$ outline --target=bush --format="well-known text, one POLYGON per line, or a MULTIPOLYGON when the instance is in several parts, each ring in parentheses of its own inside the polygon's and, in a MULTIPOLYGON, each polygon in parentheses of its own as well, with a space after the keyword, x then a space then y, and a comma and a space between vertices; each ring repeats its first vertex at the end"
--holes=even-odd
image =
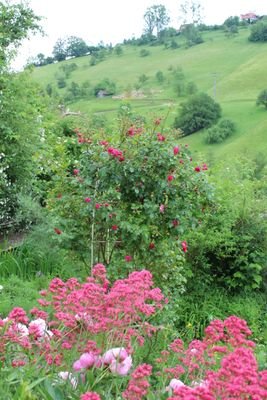
POLYGON ((96 97, 99 93, 99 92, 103 91, 105 95, 114 95, 116 90, 116 83, 107 78, 104 79, 95 85, 94 89, 94 93, 96 97))
POLYGON ((254 25, 253 25, 251 29, 251 33, 248 39, 253 42, 266 42, 267 40, 267 22, 263 21, 259 21, 261 22, 258 22, 254 25))
POLYGON ((210 190, 205 178, 205 168, 193 167, 187 147, 170 146, 171 139, 160 133, 156 133, 157 126, 162 122, 158 119, 152 132, 143 131, 142 126, 130 125, 125 132, 125 125, 121 124, 123 132, 119 141, 112 144, 104 140, 91 140, 90 144, 79 135, 80 156, 76 154, 77 165, 67 175, 57 182, 56 192, 64 193, 60 202, 53 192, 49 204, 51 211, 58 220, 58 228, 63 232, 58 237, 66 247, 70 247, 78 252, 89 262, 104 262, 108 264, 110 273, 117 278, 125 269, 125 262, 129 262, 128 269, 135 265, 151 268, 156 280, 160 280, 163 286, 180 291, 183 286, 184 278, 182 267, 184 260, 183 254, 186 250, 186 245, 182 239, 183 234, 191 225, 197 223, 203 205, 209 203, 208 194, 210 190), (122 266, 120 270, 114 270, 114 264, 122 266), (165 268, 166 256, 168 254, 168 268, 165 268))
POLYGON ((204 93, 200 93, 193 96, 187 101, 181 104, 181 109, 179 115, 175 119, 174 123, 174 127, 182 129, 184 135, 188 135, 192 133, 196 132, 201 129, 206 128, 211 126, 217 122, 221 115, 221 108, 219 104, 214 101, 211 97, 204 93))
POLYGON ((257 99, 256 104, 259 105, 263 105, 267 110, 267 89, 265 89, 261 91, 257 99))
POLYGON ((216 283, 228 289, 239 290, 260 288, 263 283, 263 277, 266 270, 266 243, 267 221, 263 216, 265 211, 265 195, 266 185, 264 180, 260 181, 255 180, 255 175, 258 171, 256 163, 250 162, 246 159, 235 161, 231 168, 224 168, 216 179, 217 191, 215 195, 214 209, 203 216, 200 226, 186 238, 191 245, 188 260, 196 279, 200 276, 203 283, 206 279, 209 284, 216 283))
POLYGON ((159 83, 163 83, 163 82, 165 79, 164 75, 162 71, 157 71, 156 75, 155 76, 157 80, 159 83))
POLYGON ((233 134, 235 130, 235 125, 231 120, 227 119, 223 119, 216 125, 207 130, 206 142, 209 144, 220 143, 233 134))
POLYGON ((146 49, 141 49, 140 51, 140 55, 141 57, 145 57, 150 55, 150 51, 146 49))

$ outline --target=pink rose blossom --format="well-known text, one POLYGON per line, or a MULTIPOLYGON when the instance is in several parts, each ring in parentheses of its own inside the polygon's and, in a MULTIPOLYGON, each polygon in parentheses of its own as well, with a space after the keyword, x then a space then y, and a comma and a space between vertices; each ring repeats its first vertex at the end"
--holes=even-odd
POLYGON ((173 154, 175 155, 179 154, 180 150, 181 149, 177 146, 176 145, 173 149, 173 154))

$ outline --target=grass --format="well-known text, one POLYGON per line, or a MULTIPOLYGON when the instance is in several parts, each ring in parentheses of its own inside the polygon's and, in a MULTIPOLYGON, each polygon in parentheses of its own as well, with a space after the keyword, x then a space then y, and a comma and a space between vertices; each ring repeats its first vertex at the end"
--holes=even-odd
MULTIPOLYGON (((210 145, 205 144, 205 132, 199 132, 183 139, 191 145, 192 150, 203 153, 206 157, 211 154, 216 159, 223 160, 227 156, 232 157, 239 153, 254 157, 260 152, 267 152, 267 143, 265 136, 267 125, 266 110, 255 107, 255 101, 260 91, 267 86, 266 64, 267 60, 266 43, 253 43, 248 41, 249 32, 248 28, 243 28, 238 35, 227 39, 222 31, 208 32, 203 33, 204 43, 187 49, 183 44, 176 50, 166 49, 162 46, 149 47, 129 46, 123 46, 123 54, 119 56, 110 53, 105 60, 94 66, 90 66, 90 55, 66 61, 63 63, 76 63, 78 67, 66 81, 68 85, 73 81, 80 83, 89 80, 92 86, 107 77, 117 84, 117 93, 122 93, 133 88, 140 75, 146 74, 149 78, 142 88, 146 97, 141 99, 125 99, 132 107, 133 111, 137 114, 151 118, 155 116, 164 116, 168 113, 170 102, 172 107, 167 123, 171 125, 179 109, 179 103, 185 99, 177 96, 175 92, 172 69, 179 67, 183 69, 187 83, 191 81, 195 82, 199 89, 213 96, 215 91, 215 76, 216 72, 216 100, 221 104, 224 117, 232 119, 236 124, 237 130, 235 135, 222 144, 210 145), (157 71, 162 71, 166 80, 161 85, 155 78, 157 71), (148 57, 140 57, 141 48, 147 48, 150 53, 148 57)), ((109 123, 113 123, 117 116, 118 108, 122 104, 121 100, 106 98, 100 99, 93 98, 86 100, 79 100, 70 104, 71 110, 80 111, 91 118, 93 114, 104 115, 109 123)), ((56 64, 34 69, 32 77, 45 87, 49 83, 56 87, 56 76, 60 71, 61 62, 56 64)), ((58 89, 59 93, 64 93, 65 89, 58 89)))

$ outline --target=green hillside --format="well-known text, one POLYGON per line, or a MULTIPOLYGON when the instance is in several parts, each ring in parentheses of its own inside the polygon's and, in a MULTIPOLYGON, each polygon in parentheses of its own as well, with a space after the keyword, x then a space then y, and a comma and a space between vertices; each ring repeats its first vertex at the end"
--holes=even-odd
MULTIPOLYGON (((150 118, 157 116, 165 116, 172 104, 168 119, 169 126, 178 112, 179 104, 186 98, 177 96, 173 71, 178 68, 182 68, 186 83, 192 81, 197 85, 198 89, 216 97, 217 101, 221 104, 224 117, 230 118, 236 123, 237 129, 236 133, 224 143, 217 145, 207 145, 204 140, 205 132, 199 132, 182 139, 191 145, 193 151, 200 151, 207 154, 212 154, 219 159, 224 159, 227 155, 232 156, 238 153, 246 153, 254 156, 259 152, 267 152, 267 142, 266 138, 267 124, 267 113, 265 109, 256 106, 255 101, 260 91, 267 87, 267 76, 266 72, 267 58, 267 43, 253 43, 248 41, 249 29, 244 28, 234 37, 227 38, 222 31, 207 32, 203 34, 204 43, 187 49, 183 44, 176 50, 166 49, 162 46, 123 46, 123 53, 119 56, 113 53, 109 54, 104 60, 94 66, 90 66, 90 56, 82 57, 43 67, 35 68, 32 76, 43 86, 51 85, 61 94, 65 94, 66 88, 58 89, 56 76, 60 73, 60 66, 75 62, 78 67, 66 81, 68 87, 73 81, 81 85, 85 81, 89 81, 92 88, 105 77, 116 83, 116 95, 124 95, 124 100, 131 104, 134 112, 150 118), (143 73, 149 78, 141 87, 142 98, 129 95, 143 73), (157 81, 156 74, 159 70, 163 73, 165 79, 162 84, 157 81), (145 48, 149 51, 149 55, 145 57, 140 57, 140 50, 145 48)), ((80 100, 67 104, 72 111, 80 111, 90 116, 97 114, 105 115, 110 120, 115 119, 119 106, 123 103, 122 99, 92 97, 85 100, 80 100)))

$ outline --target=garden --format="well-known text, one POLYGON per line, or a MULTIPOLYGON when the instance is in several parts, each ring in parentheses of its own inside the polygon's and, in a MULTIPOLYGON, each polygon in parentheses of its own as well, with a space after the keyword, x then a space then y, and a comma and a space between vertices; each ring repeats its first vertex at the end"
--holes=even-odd
POLYGON ((253 160, 241 153, 229 163, 207 160, 200 154, 193 153, 178 127, 168 125, 168 112, 157 115, 149 115, 145 121, 126 106, 119 107, 116 122, 111 126, 97 126, 82 116, 62 116, 47 94, 32 80, 30 69, 15 75, 8 67, 14 48, 29 32, 38 30, 38 19, 26 5, 1 5, 1 65, 0 168, 0 398, 8 400, 206 400, 267 400, 266 228, 266 163, 264 159, 253 160))

